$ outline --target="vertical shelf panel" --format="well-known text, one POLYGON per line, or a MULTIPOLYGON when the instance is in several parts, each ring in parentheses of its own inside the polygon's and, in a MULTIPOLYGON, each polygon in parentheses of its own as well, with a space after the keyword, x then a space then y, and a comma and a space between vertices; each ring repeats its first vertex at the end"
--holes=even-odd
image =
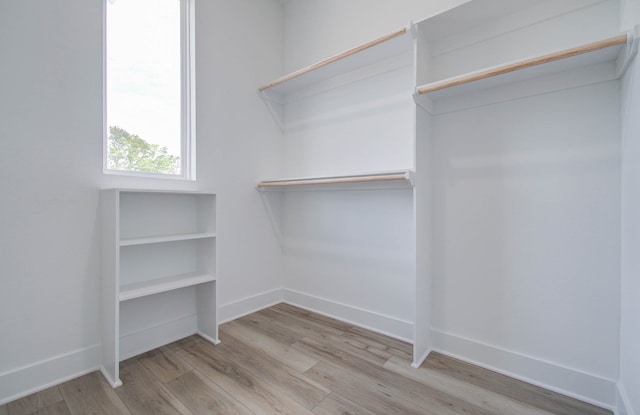
POLYGON ((119 378, 119 305, 118 296, 119 278, 119 243, 118 219, 119 193, 115 190, 104 190, 101 195, 102 246, 102 276, 101 280, 102 332, 101 358, 102 362, 101 371, 110 385, 116 387, 122 384, 119 378))
POLYGON ((215 282, 210 282, 199 286, 196 294, 196 298, 198 334, 209 341, 215 344, 219 344, 218 327, 218 314, 215 305, 217 302, 217 288, 215 282))
POLYGON ((413 367, 419 367, 429 354, 432 346, 431 337, 432 271, 433 266, 432 261, 432 226, 431 222, 432 212, 432 174, 431 169, 432 159, 431 115, 416 107, 416 163, 414 199, 415 247, 415 311, 414 324, 413 367))

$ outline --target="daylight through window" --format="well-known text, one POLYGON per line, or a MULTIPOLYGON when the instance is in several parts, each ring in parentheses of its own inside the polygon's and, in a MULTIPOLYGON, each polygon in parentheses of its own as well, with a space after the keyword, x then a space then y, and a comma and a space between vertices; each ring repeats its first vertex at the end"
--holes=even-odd
POLYGON ((106 0, 106 91, 105 171, 110 172, 130 172, 134 174, 156 174, 180 176, 190 179, 191 141, 190 114, 191 110, 190 77, 189 0, 106 0))

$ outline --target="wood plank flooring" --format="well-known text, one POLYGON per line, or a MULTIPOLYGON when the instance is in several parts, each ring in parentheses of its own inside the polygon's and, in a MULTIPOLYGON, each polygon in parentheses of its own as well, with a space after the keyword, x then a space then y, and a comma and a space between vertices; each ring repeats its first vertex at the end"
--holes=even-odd
POLYGON ((400 341, 285 304, 280 304, 220 326, 221 344, 215 346, 195 335, 122 362, 121 375, 123 386, 113 389, 95 372, 7 404, 0 407, 0 415, 153 414, 195 414, 253 415, 268 414, 313 415, 419 415, 497 414, 538 415, 603 415, 611 412, 481 368, 435 353, 418 369, 410 368, 411 346, 400 341))

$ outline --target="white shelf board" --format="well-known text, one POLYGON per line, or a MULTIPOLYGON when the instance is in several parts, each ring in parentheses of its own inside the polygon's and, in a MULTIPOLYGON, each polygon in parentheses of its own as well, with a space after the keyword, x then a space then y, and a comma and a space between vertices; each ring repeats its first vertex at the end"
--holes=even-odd
POLYGON ((263 181, 257 184, 257 190, 262 191, 305 191, 328 190, 345 190, 406 189, 414 187, 413 180, 414 171, 406 170, 405 171, 339 176, 309 177, 297 178, 289 178, 263 181))
POLYGON ((179 241, 202 239, 211 238, 215 238, 216 234, 212 232, 206 233, 195 233, 189 234, 167 235, 157 236, 138 238, 128 238, 120 240, 120 246, 128 246, 141 245, 170 242, 179 241))
POLYGON ((106 190, 113 190, 119 193, 123 193, 128 194, 132 193, 147 194, 174 195, 178 196, 182 195, 201 196, 216 196, 216 193, 194 190, 177 190, 155 189, 133 188, 113 188, 111 189, 103 189, 106 190))
POLYGON ((217 280, 213 275, 204 273, 191 273, 181 275, 166 277, 143 282, 128 284, 120 287, 119 296, 119 301, 124 301, 164 292, 209 282, 217 280))
POLYGON ((259 88, 259 92, 266 96, 265 94, 280 96, 332 78, 399 55, 412 50, 413 45, 410 27, 404 27, 393 32, 358 46, 299 70, 283 76, 259 88))
MULTIPOLYGON (((612 38, 541 56, 484 69, 419 86, 416 91, 416 101, 435 100, 473 92, 507 84, 524 81, 603 62, 615 62, 617 66, 617 71, 620 76, 638 48, 631 34, 624 34, 612 38)), ((428 102, 423 102, 423 107, 429 106, 428 102)))

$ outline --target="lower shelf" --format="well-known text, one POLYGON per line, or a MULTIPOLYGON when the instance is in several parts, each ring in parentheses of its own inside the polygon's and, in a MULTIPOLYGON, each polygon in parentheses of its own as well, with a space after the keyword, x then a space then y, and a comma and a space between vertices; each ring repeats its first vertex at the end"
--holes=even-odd
POLYGON ((196 285, 213 281, 216 279, 214 275, 201 273, 190 273, 185 274, 161 278, 143 282, 133 283, 121 286, 119 296, 119 301, 124 301, 160 293, 177 289, 196 285))
POLYGON ((126 246, 143 245, 159 243, 193 240, 202 239, 213 238, 217 235, 212 232, 202 232, 204 233, 181 234, 175 235, 157 236, 137 238, 128 238, 120 240, 120 246, 126 246))

